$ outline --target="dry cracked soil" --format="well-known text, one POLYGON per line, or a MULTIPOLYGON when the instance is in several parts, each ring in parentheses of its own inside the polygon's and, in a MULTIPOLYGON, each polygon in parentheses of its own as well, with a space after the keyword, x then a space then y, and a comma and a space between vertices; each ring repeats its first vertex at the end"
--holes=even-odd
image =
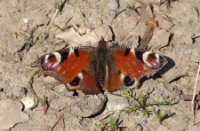
MULTIPOLYGON (((81 130, 85 131, 102 130, 115 130, 134 131, 200 131, 200 114, 197 101, 195 111, 195 124, 194 122, 191 101, 185 101, 183 96, 188 95, 190 100, 192 95, 200 58, 200 0, 32 0, 0 0, 0 130, 21 131, 44 131, 48 130, 61 131, 77 131, 81 130), (138 43, 138 39, 144 36, 147 26, 147 20, 151 18, 157 20, 158 24, 153 31, 148 33, 153 33, 148 42, 149 49, 164 55, 168 58, 168 65, 160 72, 153 77, 143 80, 138 88, 131 91, 135 96, 128 95, 127 90, 117 92, 118 95, 107 94, 91 95, 85 95, 81 93, 75 96, 70 92, 66 90, 64 85, 58 83, 52 77, 34 76, 33 86, 36 93, 40 100, 39 105, 32 110, 28 108, 33 102, 30 86, 30 80, 32 76, 37 69, 31 67, 31 63, 37 60, 39 56, 69 46, 89 45, 96 46, 100 36, 109 36, 109 33, 105 33, 110 25, 115 33, 115 40, 120 44, 131 44, 131 46, 136 47, 138 43), (128 105, 130 108, 131 102, 135 102, 135 98, 141 97, 148 91, 149 95, 147 99, 147 103, 154 103, 148 106, 134 110, 125 110, 128 105), (44 115, 44 101, 44 97, 48 97, 48 110, 44 115), (80 32, 71 30, 75 26, 80 32), (156 99, 158 104, 155 104, 156 99), (79 34, 82 34, 81 38, 79 34)), ((199 83, 197 80, 197 94, 200 90, 199 83)))

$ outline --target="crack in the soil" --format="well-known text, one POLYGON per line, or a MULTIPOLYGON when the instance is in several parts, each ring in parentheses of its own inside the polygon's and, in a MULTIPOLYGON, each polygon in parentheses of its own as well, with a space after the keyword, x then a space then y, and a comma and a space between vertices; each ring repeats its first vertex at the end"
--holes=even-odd
POLYGON ((18 56, 21 62, 22 60, 24 55, 24 51, 29 51, 31 47, 33 47, 39 39, 38 35, 35 40, 34 37, 35 39, 34 34, 36 32, 38 28, 43 26, 46 24, 38 24, 40 25, 36 25, 35 28, 34 26, 30 32, 28 37, 24 39, 26 40, 25 41, 23 45, 17 52, 18 56))

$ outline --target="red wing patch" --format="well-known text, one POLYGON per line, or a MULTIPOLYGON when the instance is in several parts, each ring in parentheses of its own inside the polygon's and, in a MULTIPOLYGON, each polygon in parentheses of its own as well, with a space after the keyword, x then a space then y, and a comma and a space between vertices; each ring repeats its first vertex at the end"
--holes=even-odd
POLYGON ((83 74, 83 78, 80 84, 80 88, 78 89, 82 90, 83 93, 88 94, 96 94, 102 92, 100 91, 102 90, 97 87, 97 83, 95 77, 94 71, 91 70, 93 69, 90 69, 86 70, 83 74))
POLYGON ((55 52, 45 55, 39 59, 39 60, 32 64, 35 66, 42 67, 43 69, 44 75, 52 76, 56 78, 58 80, 64 83, 67 83, 74 79, 77 75, 83 71, 89 65, 91 57, 90 54, 90 52, 86 50, 78 50, 78 55, 74 52, 69 49, 67 49, 67 50, 55 52))
POLYGON ((110 74, 109 77, 107 89, 110 93, 111 92, 118 90, 122 85, 122 83, 120 78, 120 74, 119 70, 118 72, 113 70, 110 74))
POLYGON ((74 79, 78 74, 79 73, 89 65, 90 59, 89 52, 82 50, 79 51, 79 56, 77 56, 73 53, 70 54, 67 59, 62 62, 55 68, 52 70, 54 71, 58 74, 59 74, 60 78, 61 76, 65 82, 68 82, 74 79))
POLYGON ((145 72, 144 67, 144 66, 141 60, 137 59, 137 58, 133 52, 131 52, 126 55, 125 54, 125 50, 123 49, 121 50, 120 50, 113 52, 113 57, 115 65, 120 69, 120 71, 126 75, 128 75, 131 79, 136 80, 138 80, 142 78, 145 72))

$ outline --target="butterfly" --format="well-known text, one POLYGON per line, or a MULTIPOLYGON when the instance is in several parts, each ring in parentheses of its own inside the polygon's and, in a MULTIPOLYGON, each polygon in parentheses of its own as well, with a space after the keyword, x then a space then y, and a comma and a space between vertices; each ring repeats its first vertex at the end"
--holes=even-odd
POLYGON ((139 49, 135 49, 124 46, 114 45, 109 47, 103 36, 98 43, 98 47, 87 46, 73 47, 67 48, 49 53, 42 56, 36 61, 31 66, 38 67, 44 76, 51 76, 60 82, 66 85, 68 90, 80 90, 86 94, 94 94, 101 93, 105 91, 112 92, 118 90, 122 87, 126 86, 131 87, 135 86, 144 76, 148 77, 152 76, 162 68, 166 65, 167 61, 165 56, 155 53, 151 51, 144 51, 139 49))

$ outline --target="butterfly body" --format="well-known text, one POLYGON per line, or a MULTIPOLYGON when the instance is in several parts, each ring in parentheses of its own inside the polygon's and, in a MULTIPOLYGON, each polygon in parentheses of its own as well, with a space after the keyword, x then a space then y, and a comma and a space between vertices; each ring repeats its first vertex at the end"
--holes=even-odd
POLYGON ((108 47, 106 42, 103 38, 98 42, 98 47, 81 47, 69 48, 50 53, 40 57, 37 61, 33 63, 33 66, 36 66, 40 68, 44 75, 53 77, 62 83, 66 85, 69 90, 80 90, 86 94, 94 94, 103 92, 105 90, 111 92, 119 89, 123 86, 132 86, 139 81, 142 77, 147 76, 151 76, 153 75, 164 66, 167 62, 164 56, 148 51, 135 50, 127 47, 118 46, 114 46, 108 47))

